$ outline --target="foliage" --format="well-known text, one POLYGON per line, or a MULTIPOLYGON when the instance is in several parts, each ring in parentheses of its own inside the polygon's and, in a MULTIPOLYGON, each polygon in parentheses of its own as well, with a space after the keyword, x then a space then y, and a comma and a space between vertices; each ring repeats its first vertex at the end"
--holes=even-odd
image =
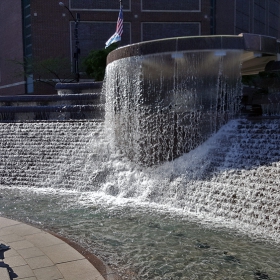
POLYGON ((117 48, 117 44, 116 43, 112 44, 108 47, 109 48, 98 50, 92 50, 86 58, 84 59, 83 64, 84 64, 86 73, 97 81, 102 81, 104 78, 106 66, 106 59, 108 54, 112 51, 117 48))
POLYGON ((271 90, 275 91, 279 91, 280 87, 280 72, 267 72, 263 71, 265 72, 260 72, 259 74, 253 75, 247 75, 242 77, 242 83, 250 87, 254 87, 256 89, 256 93, 262 93, 260 94, 268 93, 270 89, 271 90))

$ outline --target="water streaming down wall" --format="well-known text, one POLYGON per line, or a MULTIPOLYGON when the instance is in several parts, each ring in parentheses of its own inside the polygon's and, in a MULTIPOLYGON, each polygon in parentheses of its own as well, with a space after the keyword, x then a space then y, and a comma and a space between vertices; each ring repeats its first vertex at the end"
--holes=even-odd
POLYGON ((279 178, 280 168, 280 138, 279 134, 280 124, 279 119, 271 120, 267 119, 250 121, 243 119, 231 121, 220 129, 218 133, 198 148, 175 161, 174 165, 166 164, 162 170, 162 174, 167 173, 170 180, 167 184, 158 185, 149 191, 152 198, 159 197, 166 204, 181 208, 186 212, 195 213, 207 220, 218 221, 243 231, 265 237, 269 236, 278 242, 280 237, 280 182, 279 178), (162 195, 169 192, 168 196, 162 195), (168 169, 172 169, 171 173, 168 169))
POLYGON ((106 94, 107 118, 114 127, 113 137, 121 151, 132 160, 140 164, 149 165, 157 164, 162 161, 171 160, 193 149, 203 142, 229 120, 236 116, 238 112, 242 89, 241 80, 241 59, 243 51, 231 51, 223 52, 215 51, 191 52, 180 52, 159 54, 125 58, 112 62, 107 66, 106 79, 106 94))
POLYGON ((1 139, 0 158, 1 156, 0 175, 0 185, 12 187, 43 188, 41 187, 78 190, 89 189, 94 185, 98 188, 95 184, 95 177, 98 170, 99 160, 104 158, 101 149, 94 148, 92 152, 93 145, 98 145, 100 148, 102 144, 96 144, 97 137, 103 138, 103 123, 95 121, 71 121, 65 122, 49 121, 47 122, 32 122, 0 123, 1 139))
POLYGON ((157 207, 172 211, 177 211, 209 221, 224 225, 232 226, 247 233, 273 239, 279 243, 280 237, 280 182, 279 178, 280 168, 280 121, 276 119, 259 122, 253 122, 246 120, 231 121, 220 129, 217 134, 200 146, 172 162, 167 162, 157 167, 142 168, 111 152, 108 145, 110 140, 104 133, 104 124, 100 122, 47 122, 25 123, 0 123, 0 132, 2 136, 0 140, 0 172, 1 176, 0 185, 6 188, 49 188, 53 190, 66 189, 80 192, 88 199, 92 198, 92 203, 114 203, 134 206, 141 205, 157 207))
POLYGON ((257 124, 240 121, 227 125, 210 141, 199 147, 197 146, 226 122, 232 118, 237 110, 240 91, 240 62, 238 58, 244 51, 226 51, 227 55, 220 51, 213 50, 197 52, 167 52, 156 55, 136 56, 124 58, 111 62, 108 66, 106 81, 106 114, 105 129, 110 131, 104 135, 103 123, 93 122, 63 122, 1 123, 1 185, 5 187, 43 187, 72 189, 83 192, 90 191, 93 195, 98 193, 105 196, 105 201, 115 199, 124 204, 133 200, 134 205, 145 203, 158 205, 166 209, 173 208, 202 217, 206 219, 233 222, 237 228, 245 227, 279 241, 279 188, 275 187, 279 185, 280 139, 278 133, 280 121, 263 123, 261 127, 257 124), (196 147, 193 151, 171 162, 147 168, 142 168, 115 154, 106 146, 110 141, 117 144, 124 154, 138 163, 149 165, 174 158, 196 147))

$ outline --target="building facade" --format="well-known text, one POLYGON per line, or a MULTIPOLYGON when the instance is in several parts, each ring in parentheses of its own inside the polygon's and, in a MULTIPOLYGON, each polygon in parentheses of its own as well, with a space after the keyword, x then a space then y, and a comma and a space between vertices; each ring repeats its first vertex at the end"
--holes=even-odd
MULTIPOLYGON (((67 60, 73 64, 74 56, 76 49, 77 38, 75 34, 75 21, 80 18, 76 26, 78 30, 78 46, 80 50, 79 60, 81 65, 82 58, 88 55, 91 50, 97 50, 105 47, 105 43, 115 31, 120 4, 118 0, 101 0, 97 1, 87 0, 64 0, 65 7, 56 0, 15 0, 0 2, 0 95, 37 94, 55 94, 54 88, 44 84, 52 75, 42 71, 38 71, 34 68, 29 68, 23 61, 47 61, 55 58, 58 64, 59 59, 67 60)), ((279 14, 280 10, 280 0, 235 0, 231 1, 217 0, 163 0, 159 1, 141 0, 122 0, 124 20, 124 30, 120 46, 143 41, 180 36, 218 35, 231 35, 243 33, 254 33, 280 38, 279 14)), ((53 79, 59 81, 59 77, 53 72, 53 79)), ((47 69, 51 61, 42 67, 47 69)))

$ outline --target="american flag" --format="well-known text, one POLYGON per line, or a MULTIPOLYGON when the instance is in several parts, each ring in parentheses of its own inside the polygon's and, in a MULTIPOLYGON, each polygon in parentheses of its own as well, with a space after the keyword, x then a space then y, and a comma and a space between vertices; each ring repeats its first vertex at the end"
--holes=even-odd
POLYGON ((105 48, 106 48, 113 43, 117 42, 121 40, 121 36, 123 32, 123 14, 122 7, 121 5, 118 18, 117 22, 116 31, 109 39, 105 44, 105 48))
POLYGON ((117 22, 116 33, 120 36, 122 35, 123 31, 123 14, 122 7, 121 5, 118 18, 117 22))

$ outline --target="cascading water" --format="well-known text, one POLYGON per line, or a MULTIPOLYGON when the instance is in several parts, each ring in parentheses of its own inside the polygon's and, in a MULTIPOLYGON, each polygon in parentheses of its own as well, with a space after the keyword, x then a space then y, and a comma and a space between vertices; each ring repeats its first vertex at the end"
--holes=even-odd
POLYGON ((196 147, 204 141, 224 124, 235 116, 239 106, 241 91, 241 81, 240 70, 243 51, 229 51, 225 54, 218 51, 207 51, 203 52, 180 52, 124 58, 113 62, 107 66, 106 91, 107 120, 109 126, 113 124, 115 132, 113 136, 120 150, 135 162, 146 165, 151 165, 178 157, 196 147))
MULTIPOLYGON (((237 110, 240 92, 240 62, 244 53, 239 44, 243 38, 235 35, 237 50, 213 51, 192 52, 178 51, 179 41, 175 52, 165 52, 161 54, 126 57, 110 63, 107 68, 106 87, 106 122, 89 121, 0 123, 0 170, 1 174, 0 191, 0 214, 53 230, 76 241, 111 265, 126 280, 152 280, 275 279, 280 279, 280 219, 280 182, 278 177, 280 170, 280 119, 256 121, 241 119, 232 120, 237 110)), ((219 43, 232 44, 232 38, 218 38, 219 43)), ((246 47, 252 49, 249 41, 245 38, 246 47)))
POLYGON ((54 230, 78 242, 110 264, 126 279, 151 279, 155 280, 186 279, 263 279, 278 279, 280 274, 279 235, 279 188, 280 136, 276 132, 280 127, 279 120, 268 120, 257 124, 246 120, 235 120, 222 127, 217 134, 191 152, 170 162, 154 167, 140 167, 128 161, 120 155, 110 149, 110 140, 104 133, 104 124, 92 122, 76 122, 12 123, 1 124, 1 178, 0 213, 11 218, 18 219, 54 230))

